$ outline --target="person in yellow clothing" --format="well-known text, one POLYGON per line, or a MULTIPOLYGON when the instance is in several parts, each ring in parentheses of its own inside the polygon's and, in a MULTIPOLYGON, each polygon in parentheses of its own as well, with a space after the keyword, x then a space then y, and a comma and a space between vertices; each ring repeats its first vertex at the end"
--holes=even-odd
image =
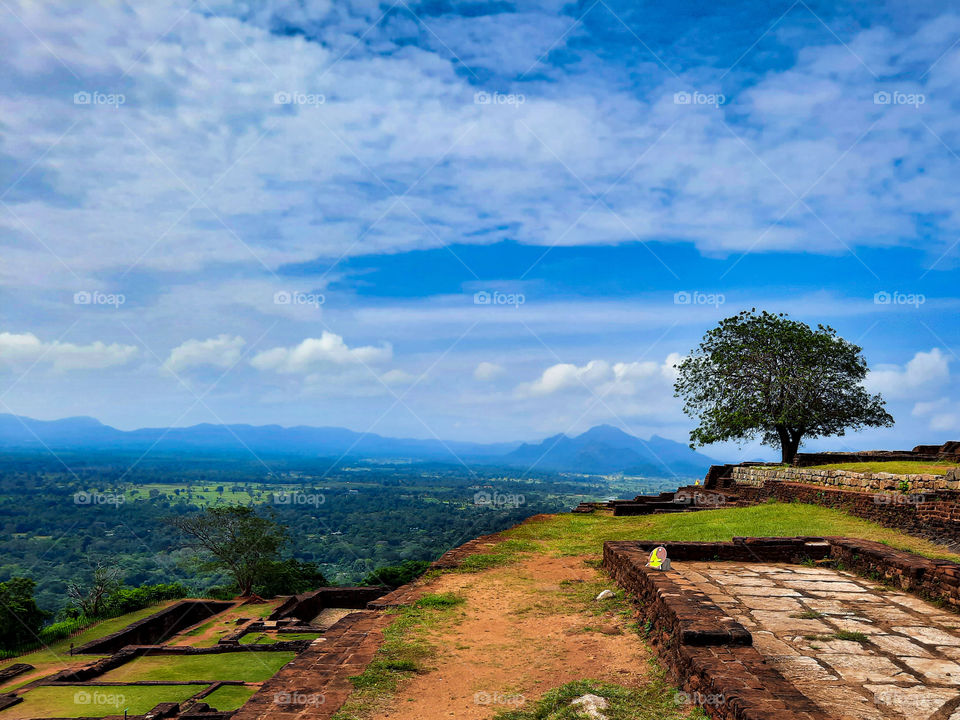
POLYGON ((659 546, 652 551, 648 562, 647 567, 658 570, 666 571, 671 570, 671 563, 667 556, 667 551, 665 547, 659 546))

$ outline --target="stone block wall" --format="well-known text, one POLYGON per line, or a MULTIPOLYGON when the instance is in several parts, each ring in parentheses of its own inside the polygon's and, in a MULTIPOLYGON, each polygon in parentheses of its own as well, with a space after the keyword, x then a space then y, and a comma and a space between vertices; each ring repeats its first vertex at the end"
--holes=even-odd
POLYGON ((75 653, 107 654, 116 652, 129 645, 152 645, 159 644, 185 629, 234 606, 233 601, 195 600, 183 600, 175 604, 128 626, 122 630, 90 642, 76 649, 75 653))
POLYGON ((895 461, 960 462, 960 441, 952 441, 939 445, 919 445, 910 450, 876 450, 853 452, 798 453, 794 460, 793 465, 798 467, 836 463, 874 461, 895 461))
MULTIPOLYGON (((670 673, 684 691, 697 696, 723 698, 721 703, 704 705, 704 709, 714 720, 831 720, 816 705, 774 669, 752 645, 753 635, 701 592, 683 588, 671 578, 671 574, 647 570, 644 566, 650 550, 658 544, 611 540, 603 545, 603 565, 619 585, 635 597, 649 629, 648 637, 670 673)), ((778 562, 807 548, 813 556, 825 556, 830 546, 820 538, 739 538, 730 543, 664 543, 671 558, 692 560, 722 558, 732 560, 759 554, 778 562)))
POLYGON ((900 490, 903 482, 909 483, 909 493, 921 493, 948 490, 960 490, 960 481, 956 469, 945 475, 914 474, 900 475, 889 473, 861 473, 845 470, 819 470, 801 467, 783 466, 765 466, 752 465, 735 467, 731 470, 734 483, 757 487, 763 486, 766 482, 773 481, 816 484, 840 489, 873 493, 896 492, 900 490))
POLYGON ((864 519, 942 544, 960 546, 960 491, 942 491, 935 494, 904 494, 896 492, 877 493, 843 490, 825 486, 777 481, 770 481, 761 486, 738 486, 737 491, 739 504, 758 504, 771 499, 782 502, 797 502, 835 508, 864 519))
POLYGON ((303 594, 292 596, 271 613, 269 620, 294 618, 308 623, 326 608, 364 609, 372 601, 384 595, 387 591, 387 587, 377 586, 360 586, 358 587, 324 587, 303 594))

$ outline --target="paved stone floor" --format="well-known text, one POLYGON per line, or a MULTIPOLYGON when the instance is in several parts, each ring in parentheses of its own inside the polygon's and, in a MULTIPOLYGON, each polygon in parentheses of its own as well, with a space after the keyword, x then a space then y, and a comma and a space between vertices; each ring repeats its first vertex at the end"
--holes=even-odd
POLYGON ((753 634, 755 647, 797 688, 838 720, 904 719, 917 720, 960 720, 960 615, 939 608, 912 595, 883 588, 864 578, 830 569, 786 564, 748 564, 724 562, 675 562, 673 567, 678 584, 702 591, 753 634), (859 633, 844 639, 844 633, 859 633))

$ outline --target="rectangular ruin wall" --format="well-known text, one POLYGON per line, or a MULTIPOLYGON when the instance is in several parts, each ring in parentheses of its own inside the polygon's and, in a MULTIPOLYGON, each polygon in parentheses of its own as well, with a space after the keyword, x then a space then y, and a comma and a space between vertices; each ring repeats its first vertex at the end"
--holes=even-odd
POLYGON ((870 541, 838 537, 798 537, 794 538, 735 538, 730 542, 685 542, 607 541, 603 547, 603 566, 619 584, 637 600, 649 640, 680 689, 696 697, 720 699, 718 703, 699 703, 714 720, 826 720, 840 716, 824 712, 809 696, 774 668, 771 658, 755 646, 755 636, 697 586, 686 580, 679 568, 684 561, 730 562, 734 567, 774 563, 825 564, 925 599, 960 608, 960 564, 927 558, 870 541), (671 573, 645 568, 650 551, 660 543, 677 563, 671 573))
POLYGON ((158 645, 179 632, 233 606, 233 601, 195 600, 183 600, 169 607, 132 624, 119 631, 90 642, 76 649, 75 653, 104 654, 114 653, 129 645, 158 645))
POLYGON ((960 545, 960 490, 930 490, 918 489, 905 493, 899 491, 897 479, 881 478, 876 487, 849 489, 822 483, 818 475, 800 475, 771 468, 748 467, 734 469, 733 476, 737 486, 732 490, 741 504, 757 504, 772 500, 783 502, 798 502, 835 508, 864 519, 945 545, 960 545))
POLYGON ((918 461, 927 462, 960 462, 960 441, 951 441, 940 445, 919 445, 910 450, 877 450, 850 452, 797 453, 792 465, 799 467, 850 462, 918 461))
POLYGON ((734 483, 759 487, 770 481, 817 484, 845 490, 865 492, 898 492, 904 482, 909 484, 908 493, 934 492, 946 490, 960 490, 960 475, 955 469, 946 475, 921 474, 861 473, 845 470, 822 470, 800 467, 752 465, 735 467, 731 470, 734 483))

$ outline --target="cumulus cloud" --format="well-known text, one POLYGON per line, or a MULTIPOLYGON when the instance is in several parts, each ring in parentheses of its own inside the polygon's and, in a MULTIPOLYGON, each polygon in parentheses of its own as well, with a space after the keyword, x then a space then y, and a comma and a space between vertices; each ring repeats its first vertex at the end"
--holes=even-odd
POLYGON ((240 360, 245 341, 242 337, 223 334, 216 337, 203 340, 191 339, 174 348, 162 367, 176 373, 192 367, 203 366, 211 366, 226 369, 232 367, 240 360))
POLYGON ((416 378, 412 375, 404 371, 397 369, 393 369, 380 376, 380 378, 386 385, 405 385, 414 382, 416 378))
POLYGON ((960 412, 957 411, 958 403, 947 398, 940 398, 936 400, 925 402, 919 402, 915 404, 912 413, 915 417, 926 418, 931 430, 956 433, 960 427, 960 412))
MULTIPOLYGON (((957 144, 950 100, 960 68, 951 55, 938 62, 941 38, 960 32, 960 19, 948 13, 909 29, 855 32, 846 44, 890 77, 903 73, 902 62, 926 64, 920 85, 873 89, 937 93, 946 100, 915 109, 875 103, 864 87, 873 77, 840 43, 810 44, 790 66, 753 74, 721 109, 674 103, 675 91, 698 85, 699 71, 676 75, 650 62, 640 74, 582 25, 565 34, 570 19, 537 5, 482 15, 443 12, 444 47, 436 46, 428 32, 414 45, 398 16, 372 26, 357 3, 328 15, 327 3, 273 3, 245 11, 232 2, 205 13, 183 0, 132 15, 119 5, 82 4, 65 15, 47 4, 10 0, 31 33, 15 22, 0 28, 0 43, 9 50, 11 73, 0 92, 6 135, 18 139, 3 146, 6 175, 23 178, 4 200, 16 215, 0 214, 0 229, 16 238, 36 233, 73 273, 88 274, 108 269, 197 270, 232 262, 259 269, 312 259, 398 251, 465 241, 490 243, 507 238, 534 245, 611 244, 640 239, 692 242, 708 253, 792 249, 835 254, 839 235, 853 246, 916 243, 916 213, 952 239, 960 228, 960 217, 950 192, 956 168, 942 146, 957 144), (514 89, 526 97, 522 105, 475 104, 475 86, 448 49, 512 77, 570 41, 582 59, 574 71, 545 62, 514 89), (76 103, 72 93, 111 90, 126 95, 120 108, 76 103), (614 79, 626 67, 645 81, 625 93, 614 79), (629 169, 601 204, 582 187, 601 188, 629 169), (404 203, 396 203, 382 187, 411 187, 404 203), (58 57, 79 77, 48 81, 63 70, 58 57), (323 94, 323 108, 294 97, 323 94), (97 87, 107 77, 123 78, 119 88, 97 87), (808 190, 806 211, 795 196, 808 190), (505 40, 492 51, 489 36, 505 40), (364 43, 350 39, 363 27, 364 43), (244 227, 242 243, 231 228, 244 227)), ((50 263, 46 248, 13 243, 1 278, 19 287, 46 271, 48 284, 72 274, 50 263)))
POLYGON ((604 360, 592 360, 582 366, 566 363, 557 364, 549 367, 535 380, 518 386, 517 391, 520 396, 540 396, 551 395, 566 391, 585 391, 604 396, 609 394, 627 396, 633 396, 647 392, 655 388, 661 391, 671 386, 676 376, 675 366, 683 356, 672 352, 662 363, 653 361, 623 362, 611 363, 604 360))
POLYGON ((929 393, 948 384, 950 377, 949 363, 951 359, 938 348, 934 348, 927 352, 919 351, 904 366, 892 365, 879 365, 870 372, 866 380, 866 386, 873 392, 878 392, 887 397, 895 399, 915 398, 918 394, 929 393))
POLYGON ((259 370, 288 374, 309 375, 327 369, 377 364, 390 360, 392 356, 392 347, 386 343, 380 346, 362 346, 350 348, 341 336, 325 330, 319 338, 307 338, 297 345, 290 347, 278 347, 258 353, 251 359, 251 365, 259 370))
POLYGON ((499 364, 483 361, 478 364, 473 373, 474 378, 481 381, 491 381, 503 376, 506 372, 505 368, 499 364))
POLYGON ((108 368, 126 364, 138 354, 138 347, 115 343, 109 344, 99 341, 84 345, 58 341, 44 342, 32 333, 19 334, 4 332, 0 334, 0 366, 15 367, 34 363, 47 366, 57 371, 63 371, 108 368))

